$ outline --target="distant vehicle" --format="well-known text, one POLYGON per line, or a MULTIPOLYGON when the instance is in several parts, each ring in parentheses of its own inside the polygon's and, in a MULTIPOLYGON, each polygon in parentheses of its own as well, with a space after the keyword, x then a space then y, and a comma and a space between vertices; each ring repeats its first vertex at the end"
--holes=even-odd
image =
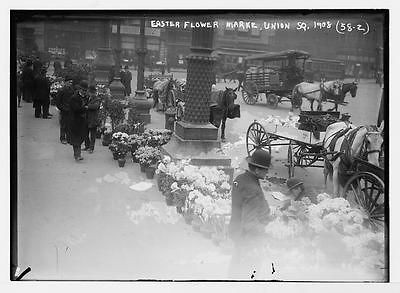
POLYGON ((345 77, 345 66, 344 62, 337 60, 321 59, 314 58, 306 60, 304 71, 304 75, 305 81, 311 82, 316 81, 321 81, 321 79, 328 80, 332 80, 339 79, 343 80, 345 77))
POLYGON ((242 96, 245 103, 252 105, 256 103, 260 98, 261 94, 265 94, 266 98, 267 104, 275 108, 277 107, 278 103, 285 101, 291 101, 292 90, 295 85, 303 81, 304 67, 305 63, 310 56, 308 52, 297 50, 286 50, 279 52, 273 52, 253 55, 249 56, 244 59, 243 86, 239 84, 238 89, 242 87, 242 96))

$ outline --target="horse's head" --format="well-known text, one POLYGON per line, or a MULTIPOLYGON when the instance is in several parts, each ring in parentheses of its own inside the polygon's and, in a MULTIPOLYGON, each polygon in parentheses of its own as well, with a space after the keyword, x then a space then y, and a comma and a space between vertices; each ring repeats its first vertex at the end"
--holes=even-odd
POLYGON ((367 127, 367 132, 365 136, 364 143, 365 141, 365 153, 367 157, 369 163, 379 166, 379 154, 380 154, 383 142, 383 136, 382 134, 383 128, 382 124, 379 129, 375 126, 373 126, 367 127))
POLYGON ((234 89, 226 87, 224 93, 224 99, 225 103, 228 107, 234 104, 234 100, 237 98, 237 94, 236 94, 234 89))

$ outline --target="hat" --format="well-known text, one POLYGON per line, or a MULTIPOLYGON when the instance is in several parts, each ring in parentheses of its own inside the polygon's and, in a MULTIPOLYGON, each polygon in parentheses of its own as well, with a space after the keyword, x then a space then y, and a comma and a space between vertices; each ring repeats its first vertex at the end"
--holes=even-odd
POLYGON ((301 180, 300 180, 296 178, 289 178, 286 183, 287 186, 289 190, 291 190, 304 184, 303 183, 301 180))
POLYGON ((88 92, 96 92, 96 86, 92 85, 88 87, 88 92))
POLYGON ((88 89, 88 82, 86 80, 82 80, 79 84, 79 86, 78 84, 79 88, 84 89, 84 90, 88 89))
POLYGON ((270 166, 271 161, 271 157, 270 153, 262 149, 258 149, 254 151, 252 155, 246 158, 246 161, 250 164, 257 167, 265 169, 268 169, 270 166))

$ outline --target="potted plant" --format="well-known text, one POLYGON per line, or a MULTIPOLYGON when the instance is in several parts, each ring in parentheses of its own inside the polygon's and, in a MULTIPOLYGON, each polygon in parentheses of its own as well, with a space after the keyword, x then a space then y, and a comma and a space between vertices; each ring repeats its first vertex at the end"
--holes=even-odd
POLYGON ((149 173, 145 174, 151 179, 154 177, 154 173, 156 168, 155 166, 158 161, 161 160, 161 153, 159 149, 157 148, 146 146, 142 146, 137 149, 135 153, 136 158, 138 159, 140 164, 141 169, 142 173, 147 168, 149 173))
POLYGON ((108 130, 106 130, 105 132, 104 130, 102 141, 102 145, 105 146, 109 146, 112 140, 112 132, 108 130))
POLYGON ((126 156, 129 150, 128 137, 129 136, 125 133, 119 132, 113 134, 112 138, 112 142, 109 147, 113 155, 113 158, 118 161, 119 166, 122 167, 125 165, 126 160, 126 156))
POLYGON ((107 99, 105 103, 105 106, 107 113, 111 120, 112 129, 114 130, 117 126, 118 125, 122 123, 125 118, 124 105, 118 100, 111 100, 107 99))

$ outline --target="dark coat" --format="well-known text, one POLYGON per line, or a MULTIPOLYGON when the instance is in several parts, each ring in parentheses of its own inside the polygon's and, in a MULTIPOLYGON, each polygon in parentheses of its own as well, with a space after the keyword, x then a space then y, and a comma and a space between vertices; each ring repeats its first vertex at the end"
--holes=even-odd
POLYGON ((85 97, 82 97, 79 93, 75 93, 70 100, 70 117, 69 122, 70 128, 69 126, 70 134, 70 143, 73 145, 81 145, 84 140, 86 136, 87 132, 87 123, 85 103, 85 97))
POLYGON ((70 102, 71 98, 74 94, 74 91, 72 85, 68 86, 66 86, 57 93, 56 100, 56 104, 57 108, 61 111, 62 114, 69 112, 70 108, 70 102))
POLYGON ((123 84, 125 88, 126 95, 130 95, 131 93, 131 85, 132 75, 130 71, 126 71, 121 78, 123 84))
POLYGON ((259 181, 255 175, 248 171, 245 172, 245 173, 238 175, 234 181, 232 189, 232 212, 229 227, 229 233, 231 238, 235 241, 245 240, 254 236, 256 237, 262 235, 265 227, 269 220, 270 209, 260 185, 259 181))
POLYGON ((87 117, 88 128, 96 128, 99 124, 99 117, 98 117, 101 100, 99 97, 92 97, 94 98, 89 98, 88 104, 87 117))
POLYGON ((42 103, 50 102, 50 83, 48 79, 44 76, 43 75, 39 75, 35 78, 34 83, 34 91, 33 99, 34 101, 38 101, 42 103))
POLYGON ((34 83, 34 74, 32 68, 28 67, 25 67, 22 72, 22 86, 27 90, 31 91, 33 87, 34 83))

